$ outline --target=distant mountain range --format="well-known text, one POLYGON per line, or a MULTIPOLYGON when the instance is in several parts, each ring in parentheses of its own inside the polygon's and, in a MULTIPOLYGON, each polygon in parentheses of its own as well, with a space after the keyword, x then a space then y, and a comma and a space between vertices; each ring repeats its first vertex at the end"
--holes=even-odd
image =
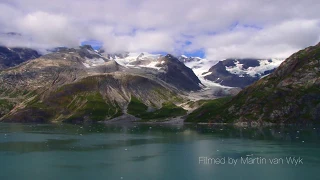
MULTIPOLYGON (((238 87, 243 88, 258 80, 262 77, 271 73, 274 69, 278 67, 284 59, 228 59, 219 61, 200 58, 198 57, 189 57, 182 55, 175 58, 182 62, 187 66, 192 69, 203 85, 210 87, 219 85, 231 87, 238 87)), ((141 52, 136 53, 132 52, 115 53, 113 54, 107 53, 103 50, 99 50, 94 52, 109 60, 114 60, 119 64, 126 67, 142 67, 140 68, 147 67, 157 69, 159 69, 157 60, 164 55, 158 54, 153 54, 145 52, 141 53, 141 52)), ((40 57, 40 54, 35 50, 28 48, 11 48, 0 46, 0 69, 3 69, 15 66, 25 61, 40 57)), ((23 39, 27 39, 28 37, 19 33, 13 32, 0 34, 2 38, 16 38, 15 41, 19 41, 23 39)), ((59 47, 52 49, 41 49, 41 52, 45 54, 70 49, 66 47, 59 47)), ((97 62, 91 62, 92 65, 98 64, 103 62, 98 57, 97 62)), ((81 47, 85 47, 94 51, 90 45, 85 45, 81 47)))
MULTIPOLYGON (((184 63, 187 67, 191 68, 204 85, 209 86, 215 86, 218 84, 225 86, 234 87, 238 87, 243 88, 249 85, 258 80, 262 77, 267 75, 274 71, 285 59, 229 59, 223 60, 218 62, 197 57, 188 57, 184 55, 176 57, 179 61, 184 63)), ((157 54, 152 54, 144 52, 145 53, 135 53, 105 54, 105 57, 117 61, 121 65, 128 67, 142 68, 145 67, 159 69, 159 64, 158 59, 164 55, 157 54)))
MULTIPOLYGON (((86 45, 74 48, 59 47, 44 55, 40 55, 37 51, 26 48, 14 48, 0 47, 0 61, 2 70, 0 74, 0 121, 13 122, 73 122, 100 121, 113 119, 150 120, 161 120, 178 116, 184 116, 196 109, 193 113, 188 116, 188 121, 194 122, 193 118, 198 117, 197 112, 206 116, 207 110, 202 113, 201 108, 211 109, 205 105, 210 99, 222 96, 234 95, 239 91, 236 87, 244 88, 273 72, 281 63, 283 59, 230 59, 219 61, 211 61, 197 57, 175 56, 169 54, 165 55, 145 53, 123 53, 111 54, 95 50, 90 46, 86 45)), ((206 122, 206 117, 213 117, 211 112, 210 116, 200 117, 206 122)), ((251 88, 247 88, 239 94, 243 94, 251 88)), ((221 112, 229 113, 223 108, 221 112)))

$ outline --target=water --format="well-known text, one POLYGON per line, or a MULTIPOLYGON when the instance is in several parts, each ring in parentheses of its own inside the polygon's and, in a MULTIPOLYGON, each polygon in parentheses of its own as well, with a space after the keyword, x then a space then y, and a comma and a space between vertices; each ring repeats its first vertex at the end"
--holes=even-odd
POLYGON ((320 179, 320 128, 314 127, 300 127, 296 126, 257 128, 240 128, 229 126, 186 125, 182 126, 138 125, 101 125, 39 124, 0 124, 0 180, 28 179, 32 180, 43 179, 49 180, 76 179, 144 179, 150 180, 184 179, 251 180, 267 180, 302 179, 315 180, 320 179), (302 163, 296 165, 285 162, 281 164, 258 164, 258 160, 253 164, 247 164, 241 163, 241 159, 248 158, 279 159, 289 157, 303 158, 302 163), (199 162, 199 157, 217 158, 221 160, 231 158, 238 161, 237 165, 227 163, 223 164, 199 162))

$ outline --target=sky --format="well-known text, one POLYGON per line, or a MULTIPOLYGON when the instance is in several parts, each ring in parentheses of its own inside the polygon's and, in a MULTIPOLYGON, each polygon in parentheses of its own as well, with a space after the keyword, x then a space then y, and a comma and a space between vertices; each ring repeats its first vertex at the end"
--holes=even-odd
POLYGON ((126 51, 131 52, 165 52, 177 55, 184 54, 190 56, 198 56, 214 60, 229 58, 284 58, 301 49, 316 44, 320 41, 320 4, 318 0, 56 0, 52 1, 34 0, 0 0, 0 45, 26 47, 38 49, 46 49, 60 46, 73 47, 83 44, 91 44, 96 48, 101 47, 107 52, 113 53, 126 51), (7 32, 16 32, 21 35, 6 35, 7 32))

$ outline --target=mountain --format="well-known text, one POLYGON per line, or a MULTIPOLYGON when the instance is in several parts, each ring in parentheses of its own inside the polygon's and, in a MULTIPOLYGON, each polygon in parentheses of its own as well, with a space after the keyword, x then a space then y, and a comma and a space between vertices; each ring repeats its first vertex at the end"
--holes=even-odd
POLYGON ((96 121, 113 119, 123 115, 143 119, 161 119, 169 117, 185 115, 186 111, 178 105, 187 101, 186 94, 188 91, 200 89, 200 82, 190 69, 171 55, 164 56, 160 58, 153 68, 138 68, 123 66, 111 59, 106 58, 89 46, 83 46, 78 48, 59 48, 54 52, 26 62, 12 68, 0 71, 0 113, 1 121, 10 122, 73 122, 96 121))
POLYGON ((197 57, 188 57, 183 55, 179 57, 180 61, 184 63, 187 67, 191 68, 201 81, 201 82, 207 86, 215 86, 218 84, 229 87, 238 87, 243 88, 253 83, 258 80, 262 77, 267 75, 274 71, 285 59, 249 59, 251 58, 243 59, 230 59, 222 60, 217 62, 212 60, 204 59, 197 57))
POLYGON ((191 111, 209 100, 199 100, 219 97, 238 93, 237 89, 220 86, 217 82, 210 82, 208 76, 219 73, 209 71, 218 67, 220 63, 224 64, 223 68, 230 73, 235 71, 236 66, 239 70, 238 76, 259 74, 259 77, 264 75, 266 69, 276 62, 268 60, 269 64, 261 60, 231 60, 221 61, 215 66, 215 62, 195 57, 180 56, 176 57, 170 54, 165 55, 144 53, 127 53, 107 54, 102 51, 96 51, 90 46, 87 45, 75 48, 60 47, 53 49, 50 53, 0 71, 0 121, 13 122, 76 122, 110 120, 125 117, 134 120, 138 118, 143 120, 160 119, 185 115, 187 110, 191 111))
POLYGON ((156 63, 156 67, 158 67, 166 73, 160 73, 158 77, 166 82, 171 83, 169 84, 174 84, 180 89, 184 89, 188 91, 196 91, 201 89, 201 87, 199 87, 203 84, 201 82, 191 69, 187 67, 175 57, 169 54, 167 55, 159 58, 158 63, 157 65, 156 63))
MULTIPOLYGON (((185 72, 184 75, 190 75, 190 68, 197 77, 198 81, 192 74, 190 81, 183 83, 186 85, 191 83, 193 86, 192 88, 188 87, 186 88, 194 91, 200 89, 204 85, 208 87, 216 87, 221 85, 204 79, 202 73, 208 71, 211 66, 215 64, 215 62, 209 61, 205 59, 200 58, 196 57, 187 57, 183 55, 181 56, 174 56, 170 55, 174 61, 170 62, 176 62, 175 64, 180 66, 185 72), (194 61, 201 63, 201 67, 193 66, 194 61), (178 64, 178 61, 183 62, 178 64)), ((121 65, 126 67, 135 68, 148 68, 150 69, 161 70, 161 62, 160 58, 166 57, 164 55, 158 54, 151 54, 146 52, 140 53, 129 53, 107 54, 102 51, 104 56, 104 57, 117 61, 121 65)))
POLYGON ((202 84, 198 77, 194 73, 194 72, 183 63, 178 60, 174 55, 168 54, 164 56, 159 54, 139 53, 126 53, 122 54, 108 54, 103 56, 111 60, 115 60, 119 64, 130 69, 139 69, 140 71, 144 71, 144 73, 152 73, 156 75, 156 77, 166 82, 175 86, 176 88, 188 91, 196 91, 201 89, 202 84))
POLYGON ((262 77, 267 75, 274 71, 283 61, 283 59, 225 59, 227 60, 220 61, 215 65, 211 67, 204 77, 206 79, 220 84, 225 86, 234 87, 239 87, 243 88, 253 83, 258 80, 262 77))
POLYGON ((315 46, 309 47, 294 54, 287 59, 271 74, 261 79, 245 89, 233 98, 221 99, 213 100, 206 103, 188 116, 187 121, 194 122, 251 122, 292 123, 319 123, 320 115, 320 43, 315 46))
MULTIPOLYGON (((194 73, 201 82, 201 85, 208 87, 224 86, 231 87, 238 87, 243 88, 249 85, 258 80, 262 77, 268 75, 278 67, 284 59, 228 59, 220 61, 216 61, 205 59, 198 57, 188 57, 184 55, 175 57, 171 56, 176 60, 178 60, 193 71, 194 73)), ((103 53, 106 58, 116 61, 123 66, 127 67, 142 68, 151 68, 155 69, 160 70, 159 65, 160 64, 159 59, 164 56, 160 54, 152 54, 144 52, 142 53, 129 53, 129 52, 113 54, 105 54, 104 51, 99 51, 103 53)), ((199 90, 199 88, 193 88, 193 90, 199 90)))
POLYGON ((40 54, 35 50, 27 48, 10 48, 2 46, 0 46, 0 70, 8 68, 13 67, 31 59, 34 59, 40 57, 40 54))

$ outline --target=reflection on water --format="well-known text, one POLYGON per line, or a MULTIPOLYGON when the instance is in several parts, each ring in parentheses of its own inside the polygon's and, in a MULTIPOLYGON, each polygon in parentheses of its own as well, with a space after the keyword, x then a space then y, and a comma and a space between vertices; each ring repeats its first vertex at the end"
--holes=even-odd
POLYGON ((289 126, 273 127, 260 127, 250 128, 221 125, 208 126, 202 125, 167 126, 163 125, 139 125, 135 124, 123 125, 113 125, 95 124, 81 125, 59 124, 0 124, 0 179, 116 179, 214 179, 259 179, 320 179, 318 172, 320 165, 320 128, 316 127, 289 126), (226 157, 240 160, 243 157, 283 158, 290 157, 302 157, 304 164, 299 166, 294 166, 286 164, 278 165, 267 164, 263 165, 247 165, 239 164, 235 166, 227 165, 199 165, 199 157, 220 158, 226 157))

